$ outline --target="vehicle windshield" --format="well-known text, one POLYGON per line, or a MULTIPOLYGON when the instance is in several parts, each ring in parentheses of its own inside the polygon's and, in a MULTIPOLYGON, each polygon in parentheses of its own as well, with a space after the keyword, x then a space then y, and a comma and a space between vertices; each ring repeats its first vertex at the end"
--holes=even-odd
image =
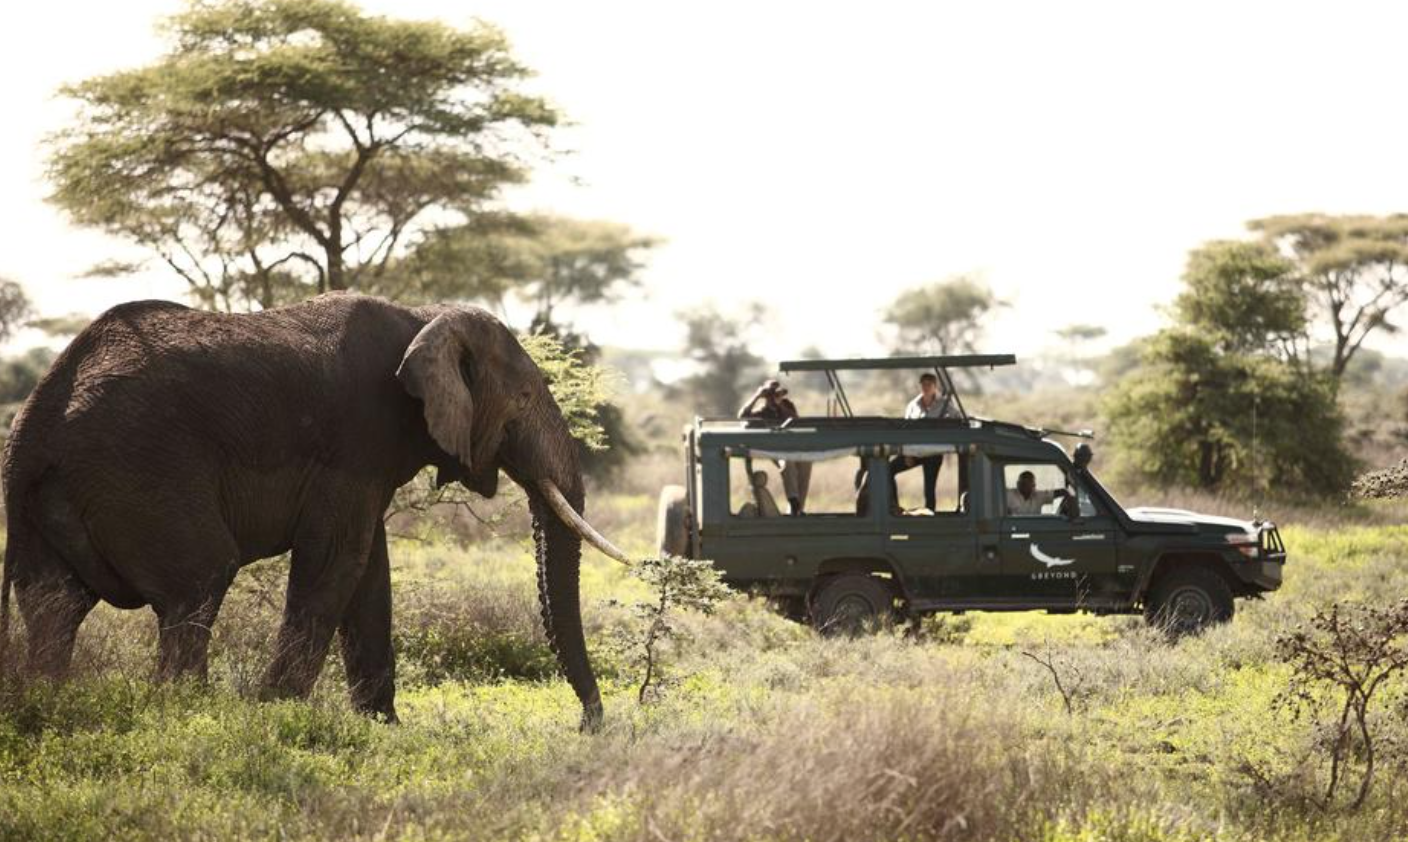
POLYGON ((1105 487, 1088 469, 1081 473, 1081 478, 1090 492, 1092 497, 1099 499, 1103 498, 1104 503, 1116 511, 1123 511, 1123 506, 1108 488, 1105 487))

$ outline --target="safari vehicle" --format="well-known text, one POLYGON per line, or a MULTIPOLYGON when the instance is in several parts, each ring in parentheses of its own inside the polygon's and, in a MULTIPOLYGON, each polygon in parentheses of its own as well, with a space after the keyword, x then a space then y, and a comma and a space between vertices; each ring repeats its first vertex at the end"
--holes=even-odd
POLYGON ((769 596, 790 616, 823 629, 844 629, 938 612, 1043 610, 1054 613, 1144 614, 1148 621, 1180 634, 1232 619, 1235 598, 1254 598, 1280 587, 1286 552, 1275 524, 1215 517, 1175 509, 1122 507, 1088 469, 1094 451, 1084 441, 1069 452, 1052 438, 1073 435, 969 416, 949 374, 952 369, 1016 364, 1011 354, 784 362, 780 371, 824 373, 833 391, 826 416, 782 421, 697 418, 684 432, 684 485, 662 489, 658 535, 662 552, 712 560, 731 586, 769 596), (843 370, 932 370, 954 401, 955 417, 918 420, 854 415, 839 376, 843 370), (794 515, 779 507, 758 471, 789 463, 808 463, 814 492, 802 512, 794 515), (915 493, 900 490, 919 480, 918 469, 892 476, 891 465, 941 458, 936 510, 913 506, 915 493), (1032 474, 1039 497, 1057 496, 1035 515, 1009 512, 1009 498, 1024 471, 1032 474))

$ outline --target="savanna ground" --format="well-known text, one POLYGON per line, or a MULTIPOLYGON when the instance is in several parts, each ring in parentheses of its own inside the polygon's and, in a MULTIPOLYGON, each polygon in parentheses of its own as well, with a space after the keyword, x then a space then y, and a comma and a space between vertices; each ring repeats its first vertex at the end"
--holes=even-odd
MULTIPOLYGON (((1283 534, 1292 553, 1283 590, 1262 602, 1241 602, 1234 623, 1173 646, 1132 618, 972 615, 932 620, 919 641, 894 632, 854 640, 824 639, 740 595, 709 616, 682 615, 678 623, 689 635, 667 651, 669 682, 643 706, 636 699, 637 671, 614 642, 640 633, 626 604, 648 594, 614 562, 589 553, 583 571, 586 622, 606 695, 607 725, 600 735, 578 734, 578 703, 555 671, 538 625, 532 561, 521 513, 510 508, 493 530, 475 525, 473 542, 401 538, 393 548, 401 726, 378 725, 351 712, 335 657, 309 702, 258 703, 251 697, 272 642, 282 593, 281 562, 264 562, 243 573, 217 624, 209 684, 153 685, 155 626, 151 614, 98 608, 83 628, 73 681, 57 686, 8 681, 0 700, 0 839, 658 839, 1384 840, 1408 838, 1408 780, 1398 746, 1408 744, 1408 716, 1387 701, 1374 717, 1386 757, 1368 803, 1356 811, 1312 805, 1326 775, 1323 728, 1275 704, 1290 673, 1276 655, 1275 639, 1332 600, 1386 602, 1408 591, 1408 506, 1387 504, 1289 509, 1283 534)), ((625 481, 593 492, 588 514, 633 555, 651 552, 656 488, 676 473, 674 459, 649 457, 625 481)), ((1217 499, 1142 499, 1227 511, 1217 499)))

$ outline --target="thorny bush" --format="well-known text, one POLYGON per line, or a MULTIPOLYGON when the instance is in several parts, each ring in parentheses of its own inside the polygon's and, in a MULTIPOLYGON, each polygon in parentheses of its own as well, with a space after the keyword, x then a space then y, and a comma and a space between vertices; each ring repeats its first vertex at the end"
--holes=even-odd
POLYGON ((685 634, 673 621, 680 610, 692 610, 711 615, 718 604, 731 596, 732 592, 722 582, 711 561, 663 555, 661 557, 644 559, 631 568, 631 575, 646 585, 651 595, 649 599, 636 602, 628 606, 640 625, 629 630, 623 629, 618 632, 617 646, 625 663, 642 671, 637 696, 639 703, 645 703, 652 692, 658 693, 664 682, 661 648, 668 642, 681 640, 685 634))
POLYGON ((1335 806, 1338 791, 1356 770, 1359 784, 1349 807, 1356 810, 1365 803, 1373 784, 1378 753, 1373 715, 1375 700, 1382 696, 1392 677, 1408 667, 1408 598, 1388 607, 1336 603, 1317 612, 1307 624, 1278 639, 1279 654, 1294 670, 1288 688, 1277 701, 1298 715, 1315 715, 1338 698, 1338 715, 1317 724, 1326 731, 1330 768, 1320 806, 1325 809, 1335 806))

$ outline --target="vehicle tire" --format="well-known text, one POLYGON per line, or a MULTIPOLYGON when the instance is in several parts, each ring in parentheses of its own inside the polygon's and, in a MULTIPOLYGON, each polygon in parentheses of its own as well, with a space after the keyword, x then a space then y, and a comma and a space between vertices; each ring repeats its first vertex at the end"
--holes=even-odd
POLYGON ((806 598, 802 596, 788 596, 786 597, 772 597, 769 601, 774 611, 790 621, 806 625, 810 624, 810 615, 807 608, 806 598))
POLYGON ((662 490, 659 496, 657 530, 657 546, 662 554, 680 557, 688 557, 692 550, 694 527, 694 519, 688 505, 686 488, 679 485, 667 485, 662 490))
POLYGON ((1215 571, 1203 566, 1188 566, 1169 569, 1160 575, 1153 584, 1146 600, 1145 617, 1150 625, 1164 630, 1173 638, 1199 633, 1212 625, 1230 621, 1234 613, 1234 600, 1232 592, 1226 581, 1215 571))
POLYGON ((886 627, 894 622, 896 615, 894 603, 896 595, 889 582, 870 575, 860 574, 842 574, 829 579, 822 585, 813 598, 811 614, 814 627, 824 635, 852 636, 886 627))

